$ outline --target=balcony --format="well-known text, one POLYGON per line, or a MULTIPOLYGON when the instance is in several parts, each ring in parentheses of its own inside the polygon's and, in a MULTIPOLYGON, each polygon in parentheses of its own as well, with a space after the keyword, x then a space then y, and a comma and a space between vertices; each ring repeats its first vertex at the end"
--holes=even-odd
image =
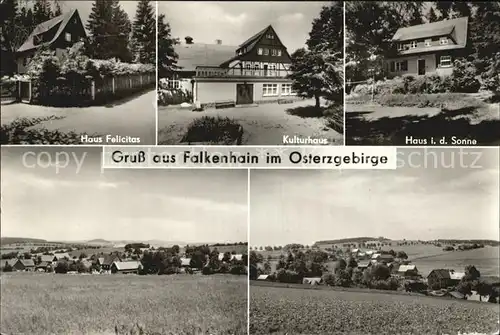
POLYGON ((255 77, 278 78, 285 78, 291 72, 282 69, 280 70, 258 69, 243 69, 235 67, 236 68, 230 68, 210 67, 205 66, 201 67, 196 67, 196 77, 206 78, 229 77, 250 77, 255 78, 255 77))

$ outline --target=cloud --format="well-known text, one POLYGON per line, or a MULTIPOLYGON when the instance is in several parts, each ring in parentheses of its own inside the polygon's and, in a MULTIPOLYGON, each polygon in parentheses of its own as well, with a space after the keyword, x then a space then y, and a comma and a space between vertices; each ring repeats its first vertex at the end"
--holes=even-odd
POLYGON ((304 18, 304 15, 301 13, 289 13, 291 14, 286 14, 279 17, 278 20, 281 23, 291 23, 295 22, 300 21, 304 18))

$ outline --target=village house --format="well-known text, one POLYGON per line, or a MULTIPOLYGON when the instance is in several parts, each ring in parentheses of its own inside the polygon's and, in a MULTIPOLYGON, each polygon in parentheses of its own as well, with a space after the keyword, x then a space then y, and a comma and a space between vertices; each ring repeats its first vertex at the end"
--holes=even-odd
POLYGON ((33 260, 31 259, 18 259, 16 263, 13 265, 13 269, 16 271, 34 271, 35 269, 35 265, 33 260))
POLYGON ((238 46, 231 46, 223 45, 221 40, 217 40, 215 44, 207 44, 193 43, 192 37, 185 37, 185 43, 176 46, 174 51, 178 54, 177 70, 173 78, 168 81, 169 88, 182 89, 191 93, 195 104, 200 106, 213 105, 220 103, 232 103, 236 105, 284 101, 297 95, 292 89, 292 81, 286 77, 290 72, 291 59, 286 47, 282 43, 272 26, 268 26, 238 46))
POLYGON ((314 286, 322 284, 322 282, 323 282, 321 277, 304 277, 302 283, 304 284, 314 286))
POLYGON ((107 254, 109 255, 104 255, 104 257, 98 257, 97 261, 97 265, 99 265, 102 269, 103 270, 110 270, 111 266, 114 262, 121 262, 122 260, 118 255, 114 254, 107 254))
POLYGON ((465 273, 455 272, 454 270, 442 269, 433 269, 429 274, 427 278, 428 284, 429 287, 436 290, 441 289, 445 289, 457 285, 460 281, 465 275, 465 273))
POLYGON ((19 73, 25 73, 27 69, 28 64, 37 51, 45 49, 55 50, 57 57, 61 57, 67 48, 72 46, 77 42, 84 40, 87 36, 83 25, 77 10, 73 10, 37 25, 33 31, 19 48, 16 54, 17 69, 19 73))
POLYGON ((70 253, 57 253, 53 255, 54 259, 53 261, 72 260, 71 259, 73 258, 68 254, 70 253))
POLYGON ((393 47, 386 60, 385 65, 388 77, 392 77, 406 75, 427 75, 431 74, 446 75, 450 75, 453 70, 453 63, 455 59, 462 56, 468 41, 468 17, 462 17, 454 19, 417 25, 398 29, 392 39, 393 47))
POLYGON ((51 263, 54 262, 55 262, 59 259, 54 255, 43 255, 43 253, 40 257, 41 262, 51 263))
POLYGON ((38 271, 47 272, 47 268, 48 270, 51 266, 52 268, 52 262, 43 261, 41 262, 35 266, 36 271, 38 271))
POLYGON ((368 261, 364 262, 359 262, 357 265, 358 269, 362 270, 362 271, 368 268, 368 267, 372 264, 368 261))
POLYGON ((192 258, 182 257, 180 258, 181 266, 182 267, 190 267, 191 259, 192 258))
POLYGON ((372 255, 371 260, 374 262, 384 263, 388 264, 394 261, 394 257, 393 256, 389 254, 384 254, 376 253, 372 255))
POLYGON ((416 266, 417 265, 400 265, 397 271, 397 274, 404 277, 413 277, 418 276, 418 270, 416 266))
POLYGON ((111 264, 110 269, 111 273, 115 274, 118 273, 124 274, 137 273, 140 269, 142 266, 141 262, 137 261, 126 261, 122 262, 120 261, 116 261, 111 264))

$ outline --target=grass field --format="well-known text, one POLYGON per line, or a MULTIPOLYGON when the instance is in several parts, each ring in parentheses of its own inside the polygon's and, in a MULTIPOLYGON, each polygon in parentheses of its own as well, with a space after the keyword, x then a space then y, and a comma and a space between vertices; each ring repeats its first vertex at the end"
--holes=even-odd
POLYGON ((247 276, 218 275, 208 276, 194 275, 148 276, 126 275, 67 275, 24 273, 1 274, 1 333, 9 335, 14 334, 114 334, 114 327, 130 327, 138 323, 144 326, 148 334, 170 334, 183 335, 206 334, 229 335, 247 334, 247 276))
POLYGON ((306 334, 310 335, 337 334, 450 334, 478 332, 491 333, 498 330, 498 305, 494 304, 437 298, 412 296, 408 295, 365 292, 358 292, 255 286, 251 285, 250 290, 250 334, 306 334))

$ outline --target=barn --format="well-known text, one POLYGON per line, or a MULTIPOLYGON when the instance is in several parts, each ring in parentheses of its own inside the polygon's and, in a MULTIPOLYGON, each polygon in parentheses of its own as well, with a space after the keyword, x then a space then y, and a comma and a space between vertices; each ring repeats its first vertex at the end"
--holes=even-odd
POLYGON ((138 273, 138 272, 142 266, 141 262, 137 261, 116 261, 111 264, 110 269, 113 274, 119 273, 123 274, 138 273))
POLYGON ((35 269, 35 265, 33 260, 31 259, 18 259, 16 263, 13 266, 14 270, 19 271, 34 271, 35 269))

